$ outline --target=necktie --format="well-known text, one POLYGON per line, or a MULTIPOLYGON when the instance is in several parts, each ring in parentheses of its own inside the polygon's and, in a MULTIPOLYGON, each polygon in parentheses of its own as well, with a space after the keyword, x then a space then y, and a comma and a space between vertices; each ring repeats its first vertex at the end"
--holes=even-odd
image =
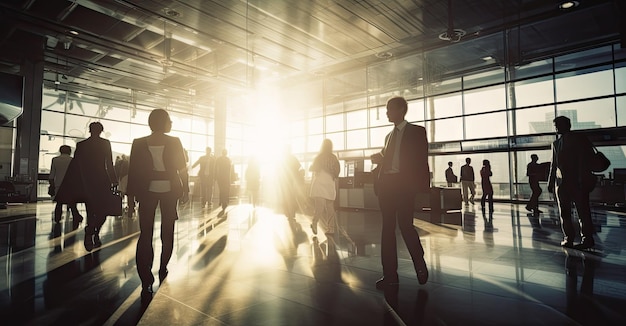
POLYGON ((393 158, 395 151, 397 134, 398 130, 395 126, 390 136, 386 148, 385 146, 384 157, 384 163, 383 161, 384 171, 386 171, 391 170, 393 158))

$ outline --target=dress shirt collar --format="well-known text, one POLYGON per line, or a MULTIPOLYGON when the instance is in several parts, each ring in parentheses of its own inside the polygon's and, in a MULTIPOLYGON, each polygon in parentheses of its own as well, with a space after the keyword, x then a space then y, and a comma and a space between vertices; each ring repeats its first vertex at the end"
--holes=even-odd
POLYGON ((403 131, 404 127, 409 123, 405 120, 404 120, 397 125, 393 127, 399 130, 397 131, 403 131))

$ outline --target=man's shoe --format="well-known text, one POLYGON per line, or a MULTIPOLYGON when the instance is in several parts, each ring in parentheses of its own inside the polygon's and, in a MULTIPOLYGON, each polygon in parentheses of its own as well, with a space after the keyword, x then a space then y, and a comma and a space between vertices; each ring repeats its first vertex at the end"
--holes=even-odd
POLYGON ((84 242, 84 246, 87 251, 90 252, 93 250, 94 246, 93 237, 93 233, 86 228, 85 231, 84 242))
POLYGON ((595 241, 592 239, 585 238, 581 243, 574 246, 574 249, 580 250, 584 250, 592 248, 595 246, 595 241))
POLYGON ((561 241, 560 245, 563 247, 568 248, 572 248, 574 247, 573 242, 565 239, 562 241, 561 241))
POLYGON ((416 270, 418 280, 419 284, 423 285, 427 282, 428 278, 428 270, 425 261, 421 260, 423 261, 417 265, 416 270))
POLYGON ((159 281, 162 282, 163 282, 163 281, 167 276, 169 272, 168 272, 167 268, 163 269, 160 269, 159 272, 159 281))
POLYGON ((397 279, 393 279, 383 277, 376 281, 376 288, 380 290, 390 286, 398 286, 399 284, 399 280, 397 279))
POLYGON ((142 300, 146 300, 151 299, 153 294, 153 290, 152 285, 143 285, 142 288, 141 294, 141 298, 142 300))
POLYGON ((533 208, 527 205, 526 204, 525 208, 527 211, 532 212, 533 212, 533 208))
POLYGON ((96 232, 93 236, 93 248, 98 248, 102 246, 102 243, 99 237, 99 234, 97 233, 96 232))

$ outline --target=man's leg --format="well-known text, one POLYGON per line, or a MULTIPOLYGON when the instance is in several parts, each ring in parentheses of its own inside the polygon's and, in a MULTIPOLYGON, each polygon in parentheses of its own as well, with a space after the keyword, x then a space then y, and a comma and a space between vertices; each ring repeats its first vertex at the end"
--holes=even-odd
POLYGON ((77 208, 77 204, 75 203, 71 204, 67 204, 68 207, 72 213, 73 219, 79 222, 83 220, 83 217, 79 212, 77 208))
POLYGON ((325 204, 325 215, 324 213, 326 228, 326 232, 330 234, 334 234, 336 231, 337 224, 336 219, 336 213, 334 207, 334 201, 332 200, 323 199, 325 204))
POLYGON ((575 239, 574 228, 572 222, 571 215, 572 199, 566 188, 558 187, 556 188, 557 200, 558 204, 560 213, 561 222, 561 226, 564 238, 561 244, 563 246, 572 246, 575 239))
POLYGON ((595 243, 593 236, 595 231, 591 217, 591 213, 588 193, 583 191, 577 191, 575 201, 576 208, 579 218, 581 226, 582 239, 581 244, 581 249, 587 249, 593 247, 595 243))
POLYGON ((463 191, 463 203, 464 201, 467 206, 467 198, 468 200, 467 192, 469 191, 468 188, 467 181, 461 181, 461 187, 463 191))
POLYGON ((204 176, 199 176, 199 182, 201 198, 201 205, 203 208, 206 202, 206 185, 207 187, 206 181, 206 177, 204 176))
POLYGON ((413 261, 417 276, 420 284, 426 283, 428 276, 428 271, 423 257, 424 251, 418 234, 413 224, 413 217, 415 197, 412 193, 404 193, 399 195, 398 206, 398 215, 397 217, 398 223, 402 236, 413 261))
POLYGON ((56 222, 60 222, 62 217, 62 206, 64 205, 58 202, 57 202, 55 207, 54 214, 54 221, 56 222))
POLYGON ((391 176, 383 176, 378 194, 380 208, 382 219, 381 246, 381 260, 383 272, 383 279, 386 284, 398 282, 397 267, 398 269, 396 234, 396 225, 397 221, 396 217, 398 210, 397 206, 399 201, 397 187, 396 180, 391 176))
POLYGON ((205 188, 206 192, 206 200, 209 207, 213 206, 212 205, 212 198, 214 182, 215 182, 212 176, 208 176, 206 179, 206 181, 207 183, 205 188))
POLYGON ((538 183, 530 183, 530 185, 532 193, 529 201, 527 207, 531 209, 537 209, 538 207, 538 199, 542 191, 541 188, 538 183))
POLYGON ((154 255, 153 245, 152 241, 156 206, 157 206, 158 201, 152 198, 148 199, 150 200, 143 199, 138 208, 140 233, 137 243, 136 258, 136 264, 139 276, 142 282, 142 288, 148 291, 154 281, 154 277, 151 272, 154 255))
POLYGON ((160 259, 159 278, 161 282, 167 276, 168 272, 167 266, 173 253, 174 241, 174 228, 177 215, 176 209, 177 199, 171 198, 163 198, 160 200, 161 222, 161 233, 162 251, 160 259))
POLYGON ((317 227, 321 217, 323 216, 324 212, 325 205, 324 203, 324 199, 320 197, 315 197, 313 198, 314 204, 314 214, 313 219, 311 225, 312 232, 316 235, 317 233, 317 227))

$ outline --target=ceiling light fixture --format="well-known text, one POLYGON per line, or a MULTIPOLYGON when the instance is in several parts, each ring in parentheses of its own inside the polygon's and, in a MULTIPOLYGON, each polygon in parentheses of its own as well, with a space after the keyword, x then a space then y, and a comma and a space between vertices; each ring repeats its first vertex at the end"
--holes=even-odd
POLYGON ((170 17, 177 18, 181 16, 181 13, 174 9, 170 8, 164 8, 163 11, 165 14, 166 15, 170 17))
POLYGON ((376 54, 376 57, 382 59, 388 59, 392 57, 394 55, 390 52, 381 52, 376 54))
POLYGON ((462 29, 454 28, 454 22, 453 11, 452 0, 448 0, 448 27, 446 31, 440 34, 439 34, 438 38, 441 40, 447 41, 455 43, 460 41, 462 37, 466 35, 466 31, 462 29))
POLYGON ((466 35, 465 31, 461 29, 453 29, 451 34, 447 31, 440 34, 439 34, 438 38, 442 40, 447 41, 454 43, 458 42, 460 41, 462 37, 466 35))
POLYGON ((568 10, 576 7, 579 6, 579 2, 577 1, 564 1, 559 4, 559 9, 566 10, 568 10))

